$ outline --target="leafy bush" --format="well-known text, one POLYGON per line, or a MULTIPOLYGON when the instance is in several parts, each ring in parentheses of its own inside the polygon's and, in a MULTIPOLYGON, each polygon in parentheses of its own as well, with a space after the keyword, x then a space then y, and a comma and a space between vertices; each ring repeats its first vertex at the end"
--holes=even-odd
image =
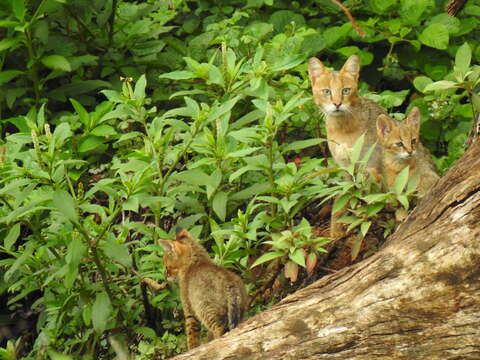
MULTIPOLYGON (((478 0, 469 1, 457 19, 447 16, 433 0, 346 2, 367 37, 360 37, 341 11, 330 0, 295 2, 261 0, 199 1, 89 1, 11 0, 0 4, 0 127, 2 134, 0 157, 0 246, 0 291, 8 296, 9 312, 26 306, 36 317, 30 342, 1 344, 10 357, 13 347, 27 359, 112 358, 116 347, 108 335, 122 333, 121 343, 140 359, 172 355, 185 349, 178 294, 173 286, 150 292, 141 279, 150 278, 161 284, 166 280, 156 239, 170 237, 173 225, 185 226, 203 241, 218 263, 248 275, 254 262, 269 258, 282 264, 285 276, 293 281, 304 264, 309 274, 327 239, 315 235, 314 221, 303 214, 316 199, 340 194, 353 207, 345 221, 365 235, 374 220, 388 232, 392 223, 382 224, 376 209, 411 205, 405 199, 405 173, 390 193, 381 193, 371 178, 356 175, 353 169, 334 170, 326 156, 322 116, 311 101, 305 60, 316 55, 336 69, 347 56, 358 52, 363 66, 360 92, 385 106, 392 112, 405 112, 407 106, 418 105, 422 111, 422 137, 443 171, 463 153, 474 113, 471 104, 478 103, 478 62, 480 55, 478 40, 478 0), (344 170, 356 176, 357 182, 342 181, 344 170)), ((259 284, 253 281, 247 285, 253 291, 259 284)))

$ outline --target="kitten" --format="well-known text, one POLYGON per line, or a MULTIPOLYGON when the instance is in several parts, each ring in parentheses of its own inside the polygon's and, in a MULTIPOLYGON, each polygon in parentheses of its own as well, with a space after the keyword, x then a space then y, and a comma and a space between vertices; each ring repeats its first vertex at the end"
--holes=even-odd
POLYGON ((248 296, 241 278, 232 272, 215 264, 209 256, 207 252, 185 229, 177 228, 176 240, 160 240, 160 245, 165 249, 164 260, 168 277, 178 277, 182 305, 184 309, 188 348, 191 349, 199 345, 200 323, 206 326, 210 333, 215 338, 236 327, 241 320, 247 307, 248 301, 248 296))
POLYGON ((420 110, 415 106, 402 124, 386 115, 380 115, 377 120, 377 134, 382 150, 382 174, 388 187, 392 187, 398 174, 407 166, 409 166, 409 175, 419 174, 419 183, 417 189, 419 195, 423 196, 439 178, 439 177, 429 151, 421 144, 419 136, 420 124, 420 110))

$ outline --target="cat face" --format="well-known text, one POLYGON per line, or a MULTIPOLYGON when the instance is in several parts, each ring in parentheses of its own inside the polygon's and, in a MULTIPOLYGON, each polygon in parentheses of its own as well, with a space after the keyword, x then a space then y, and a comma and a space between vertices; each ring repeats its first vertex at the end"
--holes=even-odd
POLYGON ((357 99, 357 90, 360 67, 359 59, 357 55, 352 55, 347 60, 340 71, 328 71, 317 58, 310 58, 308 68, 309 76, 312 87, 314 101, 322 110, 328 116, 343 116, 347 113, 351 113, 351 108, 355 103, 357 99))
POLYGON ((408 159, 416 154, 416 152, 419 142, 420 116, 419 108, 414 107, 403 123, 399 122, 385 115, 380 115, 377 119, 377 133, 379 141, 384 150, 388 152, 398 159, 408 159))
POLYGON ((159 240, 159 244, 164 248, 164 254, 163 258, 167 276, 168 280, 173 280, 177 278, 180 271, 188 266, 191 262, 191 247, 178 241, 170 240, 159 240))

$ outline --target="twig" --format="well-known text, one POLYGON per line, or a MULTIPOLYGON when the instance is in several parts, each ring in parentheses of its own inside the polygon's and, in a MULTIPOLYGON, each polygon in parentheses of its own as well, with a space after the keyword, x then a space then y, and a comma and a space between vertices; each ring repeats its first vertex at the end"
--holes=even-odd
POLYGON ((336 0, 331 0, 332 2, 342 9, 345 14, 349 20, 359 36, 363 38, 367 36, 366 35, 354 18, 351 14, 348 8, 345 7, 340 1, 336 0))
POLYGON ((454 16, 462 9, 465 4, 467 0, 450 0, 447 4, 445 10, 449 15, 454 16))

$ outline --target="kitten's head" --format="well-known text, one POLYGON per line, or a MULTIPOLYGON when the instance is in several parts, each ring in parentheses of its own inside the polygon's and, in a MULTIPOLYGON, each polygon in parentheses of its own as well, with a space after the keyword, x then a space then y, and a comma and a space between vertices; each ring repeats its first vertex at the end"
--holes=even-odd
POLYGON ((320 60, 314 57, 310 58, 308 68, 309 76, 312 87, 314 101, 322 110, 326 115, 333 116, 343 116, 347 113, 351 113, 351 108, 357 100, 357 90, 360 67, 359 57, 356 55, 352 55, 346 61, 340 71, 330 71, 325 68, 320 60))
POLYGON ((189 266, 191 262, 191 247, 188 245, 176 240, 159 240, 159 244, 164 248, 164 254, 163 258, 166 270, 167 278, 170 280, 176 279, 180 270, 189 266))
POLYGON ((414 155, 415 155, 419 142, 420 118, 420 112, 418 108, 414 107, 404 122, 398 122, 386 115, 380 115, 377 119, 377 134, 380 143, 385 150, 399 159, 407 159, 414 155))

